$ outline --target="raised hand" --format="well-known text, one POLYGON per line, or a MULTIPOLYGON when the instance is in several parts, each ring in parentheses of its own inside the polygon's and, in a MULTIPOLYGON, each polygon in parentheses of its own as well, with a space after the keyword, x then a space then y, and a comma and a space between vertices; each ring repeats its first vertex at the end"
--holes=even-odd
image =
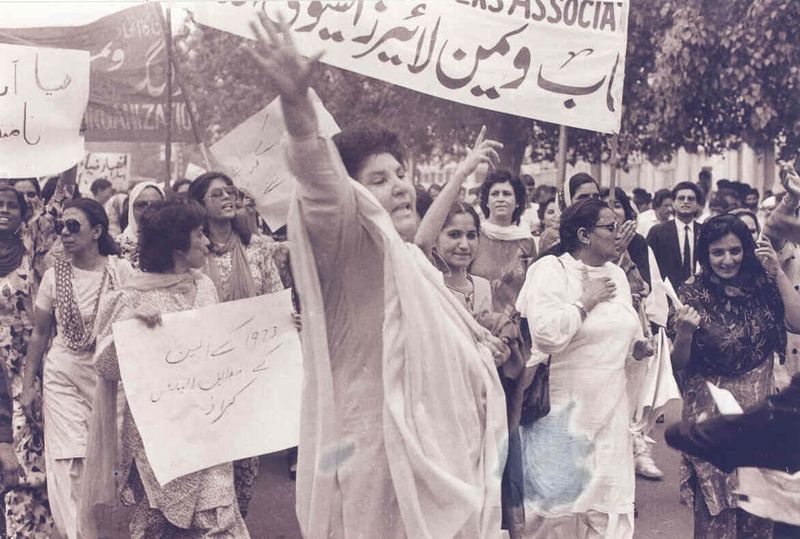
POLYGON ((615 245, 618 256, 620 256, 627 250, 630 243, 635 236, 636 232, 636 222, 632 220, 624 222, 619 228, 615 240, 615 245))
POLYGON ((800 176, 794 166, 790 163, 784 161, 780 163, 780 175, 781 183, 785 190, 796 199, 800 200, 800 176))
POLYGON ((638 340, 634 343, 633 352, 633 356, 636 361, 641 360, 650 357, 654 354, 655 349, 653 343, 651 339, 641 339, 643 340, 638 340))
POLYGON ((263 68, 264 74, 285 101, 292 102, 305 98, 309 87, 313 65, 319 60, 323 52, 318 53, 307 59, 298 53, 293 41, 290 28, 283 18, 279 15, 279 26, 275 25, 263 12, 259 12, 260 25, 251 22, 251 27, 258 42, 257 51, 246 49, 263 68))
POLYGON ((459 163, 456 173, 466 177, 473 173, 480 164, 484 163, 488 164, 490 168, 497 168, 500 163, 500 157, 497 151, 503 148, 503 144, 499 142, 486 138, 486 127, 482 126, 481 130, 477 138, 473 147, 469 152, 465 159, 459 163))
POLYGON ((760 240, 757 243, 755 253, 762 266, 767 273, 773 277, 777 276, 779 271, 781 271, 781 266, 776 253, 770 241, 766 236, 762 236, 760 240))

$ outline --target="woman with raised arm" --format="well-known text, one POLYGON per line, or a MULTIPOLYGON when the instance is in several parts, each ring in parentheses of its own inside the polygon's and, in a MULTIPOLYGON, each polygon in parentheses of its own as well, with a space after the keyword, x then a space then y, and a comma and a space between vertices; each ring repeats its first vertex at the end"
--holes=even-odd
POLYGON ((195 309, 217 303, 218 299, 214 283, 200 271, 208 252, 208 239, 203 235, 204 213, 199 206, 181 201, 156 202, 145 213, 140 223, 140 272, 123 287, 106 297, 99 311, 97 324, 98 342, 94 363, 99 377, 87 459, 94 473, 86 479, 81 497, 80 526, 82 537, 98 538, 93 512, 100 506, 113 506, 119 499, 123 505, 136 507, 130 526, 130 535, 136 539, 185 537, 248 538, 249 534, 237 506, 232 464, 222 464, 183 476, 162 485, 157 481, 150 465, 137 426, 126 402, 121 431, 121 447, 117 447, 117 420, 116 403, 117 387, 121 377, 112 327, 115 322, 136 318, 151 327, 160 323, 162 314, 195 309))
POLYGON ((117 247, 108 234, 108 220, 100 203, 90 199, 77 199, 66 203, 62 219, 56 222, 55 227, 61 238, 66 258, 57 258, 54 265, 45 272, 35 302, 33 334, 26 353, 21 405, 29 418, 37 417, 38 390, 37 381, 44 357, 42 410, 43 414, 48 498, 56 526, 60 533, 72 539, 78 536, 76 526, 78 491, 84 472, 84 458, 95 385, 95 376, 92 359, 95 341, 94 324, 100 299, 105 293, 118 287, 133 271, 129 263, 116 257, 117 247), (47 347, 54 329, 56 334, 48 352, 47 347))
POLYGON ((289 135, 288 162, 297 182, 289 223, 296 281, 303 307, 304 386, 297 483, 297 514, 304 537, 460 538, 495 537, 500 534, 500 477, 505 459, 505 405, 491 350, 500 355, 498 343, 448 291, 440 274, 412 242, 417 228, 414 187, 405 176, 404 156, 396 135, 378 127, 340 133, 334 146, 319 135, 316 115, 307 91, 312 60, 303 59, 295 50, 286 23, 279 29, 262 13, 261 27, 252 27, 261 45, 254 54, 271 86, 278 89, 289 135))
MULTIPOLYGON (((64 178, 56 187, 48 205, 43 210, 40 204, 28 204, 32 197, 25 196, 21 192, 36 192, 29 179, 10 182, 13 186, 0 184, 0 357, 8 374, 9 391, 13 400, 13 432, 16 455, 4 455, 4 459, 15 456, 20 466, 17 481, 23 486, 8 490, 5 495, 5 534, 10 538, 27 537, 46 539, 52 536, 53 521, 47 499, 45 475, 43 427, 41 417, 28 417, 23 411, 21 402, 26 355, 34 325, 34 299, 45 268, 45 258, 57 235, 54 224, 62 210, 68 178, 64 178)), ((31 381, 35 389, 34 397, 39 407, 41 399, 41 377, 31 381)))

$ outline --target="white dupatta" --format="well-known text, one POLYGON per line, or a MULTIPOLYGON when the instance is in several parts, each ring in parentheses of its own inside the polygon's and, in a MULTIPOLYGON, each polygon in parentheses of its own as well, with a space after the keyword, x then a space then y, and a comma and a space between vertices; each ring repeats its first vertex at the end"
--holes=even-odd
MULTIPOLYGON (((504 394, 490 352, 478 342, 486 333, 447 290, 441 276, 416 247, 406 245, 397 233, 387 213, 364 187, 353 182, 361 224, 383 240, 384 256, 383 390, 383 431, 375 429, 375 436, 383 436, 392 480, 406 536, 421 539, 472 538, 492 538, 500 536, 500 484, 506 456, 507 434, 504 394)), ((306 539, 327 538, 330 530, 332 497, 336 471, 330 460, 337 454, 336 414, 323 299, 315 260, 301 215, 299 200, 294 196, 288 218, 295 280, 303 306, 303 330, 304 378, 297 484, 297 516, 306 539)))

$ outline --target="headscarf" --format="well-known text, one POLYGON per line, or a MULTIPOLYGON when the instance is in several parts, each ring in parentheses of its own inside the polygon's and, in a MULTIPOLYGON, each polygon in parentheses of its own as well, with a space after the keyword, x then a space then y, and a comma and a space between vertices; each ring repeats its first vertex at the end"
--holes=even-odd
POLYGON ((151 187, 155 189, 160 193, 162 197, 166 198, 164 188, 158 183, 151 181, 145 181, 135 185, 131 191, 128 200, 128 224, 126 228, 122 233, 120 238, 121 242, 131 243, 134 245, 138 245, 138 233, 139 227, 134 214, 134 205, 139 196, 146 188, 151 187))
MULTIPOLYGON (((562 212, 567 208, 573 204, 572 197, 579 181, 582 185, 589 182, 580 181, 588 177, 597 184, 597 182, 586 173, 579 173, 574 175, 560 186, 557 193, 557 199, 559 207, 562 212)), ((599 184, 598 186, 598 192, 599 190, 599 184)))

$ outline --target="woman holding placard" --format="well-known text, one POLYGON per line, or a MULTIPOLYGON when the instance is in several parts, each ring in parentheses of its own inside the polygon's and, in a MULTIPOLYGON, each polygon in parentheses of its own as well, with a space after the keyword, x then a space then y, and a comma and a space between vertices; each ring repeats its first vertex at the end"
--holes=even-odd
MULTIPOLYGON (((742 407, 746 408, 764 400, 773 390, 773 354, 785 348, 787 328, 795 333, 800 327, 800 297, 781 267, 775 252, 767 238, 755 243, 745 223, 736 215, 720 215, 705 222, 698 240, 697 259, 703 271, 687 280, 678 292, 681 304, 670 317, 668 330, 674 341, 673 366, 684 373, 682 421, 695 423, 701 415, 715 418, 719 413, 707 386, 707 381, 731 392, 742 407)), ((772 522, 748 514, 738 508, 736 491, 738 484, 736 473, 726 473, 698 457, 685 455, 681 468, 681 494, 684 501, 694 507, 694 537, 712 537, 724 539, 772 537, 772 522)))
MULTIPOLYGON (((264 236, 253 234, 252 230, 236 217, 236 206, 239 194, 231 179, 223 173, 208 172, 193 180, 188 192, 188 197, 202 205, 206 211, 206 222, 203 230, 210 241, 210 252, 202 271, 213 281, 221 302, 232 301, 280 291, 292 285, 288 267, 288 244, 275 242, 264 236)), ((246 516, 259 467, 259 459, 256 457, 235 462, 236 488, 241 514, 246 516)))
POLYGON ((45 425, 44 433, 48 496, 55 523, 60 532, 70 538, 77 537, 76 523, 78 490, 83 474, 88 427, 95 386, 93 354, 95 340, 94 323, 101 296, 118 287, 133 271, 129 263, 116 257, 117 247, 109 235, 107 218, 101 204, 89 199, 78 199, 66 203, 62 219, 55 222, 55 229, 61 238, 66 258, 57 258, 54 266, 45 272, 35 303, 33 332, 27 351, 21 403, 29 419, 37 416, 37 379, 44 355, 42 408, 45 425), (54 329, 57 333, 48 352, 47 346, 54 329))
POLYGON ((250 537, 237 505, 232 464, 218 465, 177 478, 163 485, 159 484, 149 463, 140 434, 129 407, 125 406, 121 436, 121 447, 117 445, 116 404, 117 385, 121 378, 112 325, 116 322, 137 317, 151 327, 159 323, 162 314, 194 309, 217 303, 218 299, 214 283, 199 271, 205 263, 208 241, 203 233, 204 212, 195 205, 175 201, 157 203, 148 209, 140 223, 140 264, 142 270, 123 288, 108 295, 99 310, 97 323, 98 339, 95 362, 99 380, 86 459, 94 473, 85 480, 81 496, 80 529, 82 537, 94 538, 98 536, 94 521, 94 511, 100 506, 118 503, 137 506, 129 528, 132 538, 150 538, 172 537, 182 533, 194 537, 250 537))

